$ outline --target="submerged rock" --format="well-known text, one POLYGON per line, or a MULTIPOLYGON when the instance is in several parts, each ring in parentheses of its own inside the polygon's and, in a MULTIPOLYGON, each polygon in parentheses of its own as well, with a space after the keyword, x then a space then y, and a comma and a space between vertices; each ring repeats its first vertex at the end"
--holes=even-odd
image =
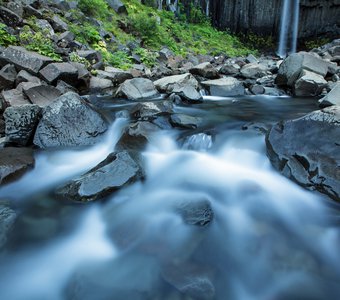
POLYGON ((269 132, 266 137, 267 153, 274 167, 287 177, 295 181, 304 187, 309 189, 316 190, 327 195, 333 199, 340 201, 340 174, 339 170, 340 162, 340 145, 339 141, 340 131, 340 106, 333 106, 319 111, 315 111, 301 118, 287 121, 276 124, 269 132))
POLYGON ((110 154, 107 158, 98 165, 86 173, 68 183, 64 186, 57 189, 56 193, 58 197, 69 200, 86 202, 95 200, 103 197, 122 187, 139 179, 142 177, 142 171, 140 167, 130 155, 125 151, 121 152, 110 154))
POLYGON ((68 146, 91 145, 95 143, 107 129, 107 124, 102 116, 98 112, 94 110, 77 94, 72 92, 68 92, 60 97, 49 105, 43 108, 42 113, 42 117, 38 125, 34 138, 34 144, 41 148, 64 146, 68 146))
POLYGON ((33 150, 29 148, 21 148, 7 147, 9 148, 0 149, 0 184, 7 183, 15 180, 19 178, 28 170, 34 166, 33 150))
POLYGON ((202 118, 198 117, 191 116, 183 114, 172 114, 170 118, 170 123, 175 127, 179 127, 189 129, 195 129, 199 127, 202 123, 202 118))

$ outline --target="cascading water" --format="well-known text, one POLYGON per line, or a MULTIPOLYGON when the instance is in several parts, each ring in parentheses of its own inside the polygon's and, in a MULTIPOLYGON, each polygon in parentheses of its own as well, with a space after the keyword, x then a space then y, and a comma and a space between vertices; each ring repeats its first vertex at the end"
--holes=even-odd
MULTIPOLYGON (((252 97, 250 102, 245 101, 206 102, 192 109, 185 107, 178 108, 179 111, 209 117, 215 122, 210 130, 196 130, 179 138, 177 131, 161 132, 153 137, 144 153, 146 180, 132 185, 115 194, 105 202, 88 207, 80 206, 63 207, 61 212, 53 217, 58 220, 69 213, 74 220, 75 211, 82 210, 83 217, 66 224, 67 229, 51 240, 40 240, 19 247, 12 241, 11 251, 0 254, 0 299, 21 300, 104 300, 108 299, 121 300, 194 300, 198 299, 213 300, 233 299, 238 300, 336 299, 340 293, 340 261, 339 256, 340 236, 337 213, 323 204, 324 198, 304 190, 274 171, 265 155, 264 137, 255 130, 240 130, 240 118, 280 117, 268 112, 267 107, 273 110, 275 105, 268 105, 269 99, 265 99, 266 107, 252 97), (240 114, 232 114, 233 109, 240 114)), ((35 189, 24 195, 13 193, 18 188, 23 189, 22 181, 28 186, 37 181, 30 174, 46 173, 43 164, 37 164, 36 169, 19 181, 11 185, 13 201, 20 200, 39 202, 43 199, 48 202, 47 195, 35 189)), ((103 143, 78 153, 84 161, 94 156, 97 150, 105 148, 102 159, 114 148, 108 139, 103 143)), ((113 139, 117 140, 126 120, 119 120, 113 126, 113 139)), ((299 102, 305 99, 295 99, 291 102, 292 108, 284 115, 299 114, 299 102)), ((282 102, 278 110, 281 115, 285 105, 289 105, 289 99, 275 99, 275 103, 282 102)), ((79 165, 75 163, 73 168, 64 171, 64 179, 72 175, 79 165)), ((1 188, 0 198, 9 197, 11 192, 6 188, 1 188)), ((93 161, 85 166, 81 163, 79 168, 91 168, 93 161)), ((61 151, 66 160, 70 152, 61 151)), ((62 180, 57 172, 55 184, 62 180)), ((45 218, 47 207, 46 202, 43 207, 45 218)), ((20 234, 23 226, 13 233, 20 234)), ((33 230, 44 230, 39 227, 35 226, 33 230)), ((51 210, 57 210, 54 203, 51 210)), ((58 164, 48 167, 57 168, 58 164)))
POLYGON ((282 8, 281 21, 280 32, 278 53, 277 54, 281 57, 285 57, 289 53, 295 53, 297 48, 297 44, 299 21, 299 8, 300 0, 284 0, 282 8), (289 41, 289 37, 290 39, 290 44, 289 41))

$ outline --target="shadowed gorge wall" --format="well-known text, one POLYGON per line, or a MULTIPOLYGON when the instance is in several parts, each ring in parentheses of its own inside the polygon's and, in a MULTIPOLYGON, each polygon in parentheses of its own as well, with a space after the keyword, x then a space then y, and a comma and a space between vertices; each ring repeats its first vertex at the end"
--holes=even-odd
MULTIPOLYGON (((209 12, 214 25, 220 29, 224 29, 228 28, 232 31, 237 32, 246 32, 250 31, 263 34, 272 34, 275 38, 278 34, 280 25, 281 9, 283 0, 218 0, 212 1, 204 0, 200 0, 201 6, 205 12, 208 4, 209 6, 209 12)), ((300 13, 299 36, 300 38, 316 36, 326 33, 330 35, 335 36, 339 34, 340 22, 340 0, 323 0, 319 1, 311 0, 300 0, 300 13)))

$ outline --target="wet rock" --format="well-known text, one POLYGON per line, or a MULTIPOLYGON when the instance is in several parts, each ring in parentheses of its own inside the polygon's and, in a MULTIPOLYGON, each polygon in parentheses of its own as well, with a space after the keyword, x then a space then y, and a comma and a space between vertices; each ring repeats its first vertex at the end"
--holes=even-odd
POLYGON ((254 84, 256 85, 252 85, 249 90, 250 90, 250 92, 254 95, 258 95, 263 94, 265 93, 265 89, 262 85, 254 84))
POLYGON ((9 147, 0 149, 0 184, 8 183, 17 179, 21 177, 27 171, 33 167, 34 163, 33 150, 29 148, 18 148, 9 147))
POLYGON ((89 201, 93 201, 108 195, 117 190, 130 183, 132 183, 141 178, 142 174, 140 166, 132 159, 128 152, 124 151, 125 152, 112 153, 103 161, 99 165, 62 187, 57 189, 56 193, 58 197, 69 200, 86 202, 89 201))
POLYGON ((297 96, 315 96, 320 95, 324 87, 326 87, 327 83, 327 82, 322 76, 315 73, 304 70, 303 70, 301 74, 299 79, 296 82, 294 86, 294 94, 297 96))
POLYGON ((206 151, 211 148, 213 144, 213 140, 211 135, 209 134, 203 133, 199 133, 187 137, 184 139, 182 147, 185 149, 197 151, 206 151))
POLYGON ((219 96, 223 97, 232 96, 243 95, 245 94, 245 90, 243 85, 242 82, 232 77, 226 77, 224 78, 202 82, 202 85, 206 87, 209 91, 210 95, 215 96, 219 96))
POLYGON ((301 118, 279 123, 274 126, 267 135, 266 139, 267 149, 267 153, 274 167, 287 177, 295 181, 307 189, 317 190, 340 202, 340 174, 339 170, 340 160, 340 146, 339 142, 340 130, 340 106, 332 106, 319 111, 313 112, 301 118))
POLYGON ((70 84, 75 84, 78 78, 78 71, 72 64, 68 63, 52 63, 44 67, 40 72, 40 74, 48 83, 53 84, 57 82, 58 80, 62 80, 70 84))
POLYGON ((68 146, 91 145, 95 143, 107 129, 107 124, 101 115, 90 107, 85 101, 81 99, 79 95, 75 93, 70 92, 63 95, 47 106, 43 108, 42 117, 37 128, 34 138, 34 144, 41 148, 64 146, 68 146))
POLYGON ((181 264, 176 264, 166 265, 162 267, 162 275, 165 281, 166 281, 177 289, 182 293, 187 296, 191 297, 194 299, 210 300, 215 299, 215 288, 212 282, 210 272, 200 266, 189 263, 183 263, 181 264))
POLYGON ((121 97, 125 97, 129 99, 130 100, 143 100, 156 97, 160 95, 159 94, 151 80, 143 78, 136 78, 128 80, 127 80, 122 84, 120 86, 116 93, 116 96, 121 97))
POLYGON ((41 55, 35 52, 29 51, 22 47, 16 46, 10 46, 4 50, 0 56, 0 63, 3 62, 7 63, 14 64, 17 69, 21 70, 25 70, 37 76, 40 70, 40 69, 44 67, 48 64, 54 62, 51 58, 41 55))
POLYGON ((36 104, 42 107, 46 106, 50 104, 60 96, 61 96, 61 94, 60 90, 52 86, 48 85, 35 85, 24 90, 24 93, 30 101, 31 103, 36 104))
POLYGON ((2 104, 3 109, 7 108, 6 107, 22 105, 26 104, 30 104, 30 103, 25 97, 23 94, 23 92, 16 89, 12 89, 12 90, 3 91, 1 92, 2 104))
POLYGON ((17 217, 15 211, 11 208, 9 203, 5 201, 1 200, 0 201, 0 250, 4 247, 7 241, 8 237, 9 234, 12 228, 17 217))
POLYGON ((340 105, 340 83, 337 83, 335 86, 326 96, 319 100, 320 106, 320 107, 324 107, 334 105, 340 105))
POLYGON ((315 73, 324 77, 327 73, 331 64, 309 53, 303 52, 291 54, 283 61, 279 68, 278 74, 276 80, 277 85, 293 87, 295 83, 299 78, 303 70, 309 71, 315 73))
POLYGON ((14 143, 18 145, 25 146, 29 144, 32 140, 34 132, 39 121, 40 117, 41 108, 37 105, 23 105, 19 106, 8 107, 4 113, 5 125, 5 131, 6 137, 8 142, 14 143))
POLYGON ((217 71, 210 63, 211 62, 204 62, 190 69, 189 72, 192 74, 201 76, 208 79, 216 79, 220 77, 217 71))
POLYGON ((14 85, 17 74, 17 73, 14 66, 9 64, 5 66, 0 70, 0 90, 7 89, 11 89, 14 85))
POLYGON ((15 27, 21 24, 22 23, 22 19, 21 17, 11 10, 2 6, 0 6, 0 16, 4 23, 9 26, 14 27, 15 27))
POLYGON ((170 123, 175 127, 179 127, 189 129, 195 129, 199 127, 202 123, 202 119, 200 117, 196 117, 183 114, 172 114, 170 118, 170 123))
POLYGON ((243 77, 251 79, 255 79, 260 78, 267 75, 268 69, 267 67, 261 64, 257 63, 251 63, 244 66, 243 66, 240 72, 243 77))
POLYGON ((137 119, 148 120, 156 118, 158 116, 172 113, 173 109, 173 104, 169 101, 162 101, 160 102, 147 102, 139 103, 133 107, 131 111, 131 115, 132 117, 137 119))
POLYGON ((198 87, 199 85, 197 80, 189 73, 185 73, 187 74, 168 76, 155 81, 154 83, 158 91, 169 94, 175 93, 183 97, 188 100, 197 101, 202 100, 202 96, 198 91, 198 87))

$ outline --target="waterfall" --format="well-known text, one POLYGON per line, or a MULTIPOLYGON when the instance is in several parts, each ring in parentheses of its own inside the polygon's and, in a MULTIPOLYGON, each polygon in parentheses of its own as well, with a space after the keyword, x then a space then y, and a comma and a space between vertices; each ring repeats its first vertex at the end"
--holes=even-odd
POLYGON ((281 57, 285 57, 288 53, 292 53, 296 52, 297 44, 298 31, 299 19, 299 0, 284 0, 282 10, 281 20, 280 33, 278 53, 277 54, 281 57), (291 38, 290 45, 289 45, 288 41, 289 37, 291 38))

